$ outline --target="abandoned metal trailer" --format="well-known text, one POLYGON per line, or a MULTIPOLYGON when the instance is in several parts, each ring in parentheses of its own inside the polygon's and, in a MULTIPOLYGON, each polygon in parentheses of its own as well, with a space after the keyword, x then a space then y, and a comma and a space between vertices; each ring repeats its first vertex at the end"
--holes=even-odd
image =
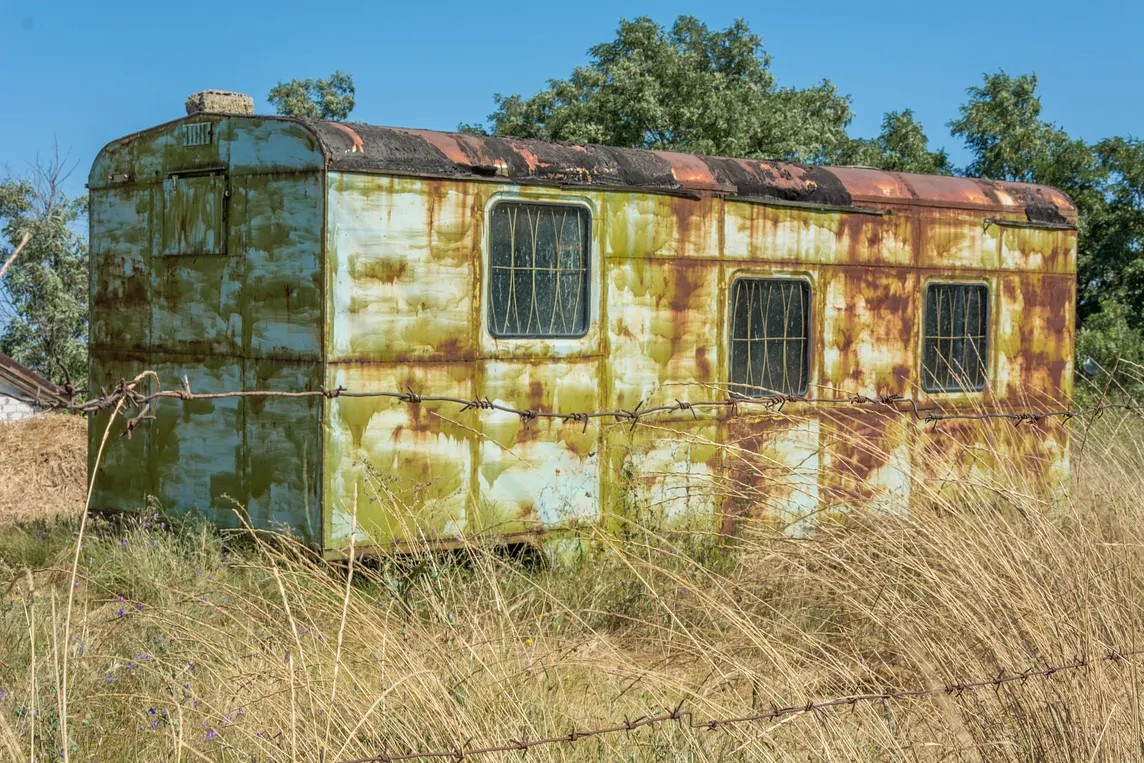
MULTIPOLYGON (((370 126, 208 111, 109 143, 91 169, 91 389, 153 369, 166 390, 186 377, 193 391, 336 389, 403 391, 500 401, 526 410, 570 412, 776 394, 834 397, 901 395, 944 410, 1030 410, 1071 400, 1076 249, 1075 208, 1062 192, 1032 185, 370 126)), ((233 527, 238 503, 256 528, 289 528, 333 556, 350 544, 354 490, 358 488, 356 544, 385 548, 418 537, 445 543, 461 534, 492 533, 510 542, 626 517, 677 527, 725 529, 743 513, 792 519, 860 497, 903 507, 939 455, 987 441, 996 422, 949 422, 933 432, 881 407, 787 404, 781 417, 759 406, 702 409, 646 426, 557 420, 372 397, 163 400, 133 434, 108 447, 95 483, 94 508, 133 511, 153 500, 169 513, 201 512, 220 525, 233 527)), ((1028 466, 1046 483, 1063 484, 1068 472, 1067 427, 1038 421, 1008 432, 1007 451, 992 456, 1028 466)), ((93 457, 109 413, 90 426, 93 457)))

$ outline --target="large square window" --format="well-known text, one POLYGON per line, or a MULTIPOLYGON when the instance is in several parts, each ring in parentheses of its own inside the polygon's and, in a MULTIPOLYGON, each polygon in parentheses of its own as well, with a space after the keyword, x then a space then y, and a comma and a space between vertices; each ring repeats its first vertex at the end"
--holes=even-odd
POLYGON ((590 213, 584 206, 502 202, 492 208, 489 221, 489 244, 490 252, 488 325, 492 336, 506 338, 553 338, 582 336, 587 333, 590 317, 590 213))
POLYGON ((928 285, 925 293, 923 353, 922 363, 923 389, 928 392, 974 391, 985 387, 988 363, 988 289, 982 284, 937 283, 928 285))
POLYGON ((739 278, 732 283, 731 320, 730 382, 732 394, 744 397, 764 397, 778 395, 802 395, 807 391, 809 376, 810 289, 807 282, 796 279, 762 278, 739 278))

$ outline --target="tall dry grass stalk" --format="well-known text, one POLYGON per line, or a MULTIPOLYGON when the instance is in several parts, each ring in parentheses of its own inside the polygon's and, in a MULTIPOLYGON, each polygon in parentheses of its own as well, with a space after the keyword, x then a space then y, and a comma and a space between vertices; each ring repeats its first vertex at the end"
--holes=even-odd
MULTIPOLYGON (((8 571, 32 567, 40 599, 75 592, 75 634, 58 641, 72 707, 68 754, 75 760, 338 760, 388 752, 441 750, 561 734, 662 712, 681 701, 696 718, 722 718, 861 692, 917 689, 1140 647, 1144 581, 1144 429, 1137 418, 1109 415, 1098 421, 1072 456, 1072 494, 1065 497, 1008 455, 1029 430, 993 423, 982 446, 946 442, 909 484, 912 508, 901 514, 873 494, 862 504, 843 477, 824 492, 832 506, 811 519, 795 515, 743 524, 732 541, 695 526, 682 531, 629 521, 621 532, 591 535, 576 565, 498 552, 476 541, 455 552, 416 551, 404 557, 327 563, 284 539, 246 532, 224 534, 193 524, 169 529, 158 514, 115 525, 93 518, 76 562, 76 589, 68 576, 75 524, 9 526, 0 532, 0 556, 8 571)), ((1090 668, 975 692, 876 703, 705 732, 668 725, 531 750, 529 760, 1124 760, 1142 756, 1139 663, 1096 661, 1090 668)), ((24 616, 25 584, 18 584, 0 609, 0 731, 7 756, 34 732, 36 759, 58 758, 59 689, 48 644, 61 627, 49 617, 24 616)), ((749 512, 772 513, 776 486, 805 490, 802 474, 744 440, 721 445, 743 465, 736 478, 701 489, 723 490, 749 512)), ((882 425, 841 415, 831 423, 832 438, 863 458, 891 461, 864 433, 882 425)), ((694 431, 663 426, 655 437, 695 438, 694 431)))

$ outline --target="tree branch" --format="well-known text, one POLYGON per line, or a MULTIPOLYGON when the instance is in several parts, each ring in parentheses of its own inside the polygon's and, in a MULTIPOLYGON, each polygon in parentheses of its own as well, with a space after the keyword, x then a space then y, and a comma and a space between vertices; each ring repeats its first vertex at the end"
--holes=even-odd
POLYGON ((25 232, 23 238, 12 254, 4 263, 2 267, 0 267, 0 279, 2 279, 9 267, 16 259, 22 250, 30 240, 30 233, 25 232))

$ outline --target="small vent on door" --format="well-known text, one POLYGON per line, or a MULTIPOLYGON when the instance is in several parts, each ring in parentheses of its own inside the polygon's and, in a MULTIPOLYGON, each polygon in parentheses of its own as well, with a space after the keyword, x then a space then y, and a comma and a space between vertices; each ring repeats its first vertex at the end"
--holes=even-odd
POLYGON ((184 141, 184 146, 197 146, 210 144, 212 140, 212 123, 206 122, 204 123, 192 123, 183 125, 184 141))

